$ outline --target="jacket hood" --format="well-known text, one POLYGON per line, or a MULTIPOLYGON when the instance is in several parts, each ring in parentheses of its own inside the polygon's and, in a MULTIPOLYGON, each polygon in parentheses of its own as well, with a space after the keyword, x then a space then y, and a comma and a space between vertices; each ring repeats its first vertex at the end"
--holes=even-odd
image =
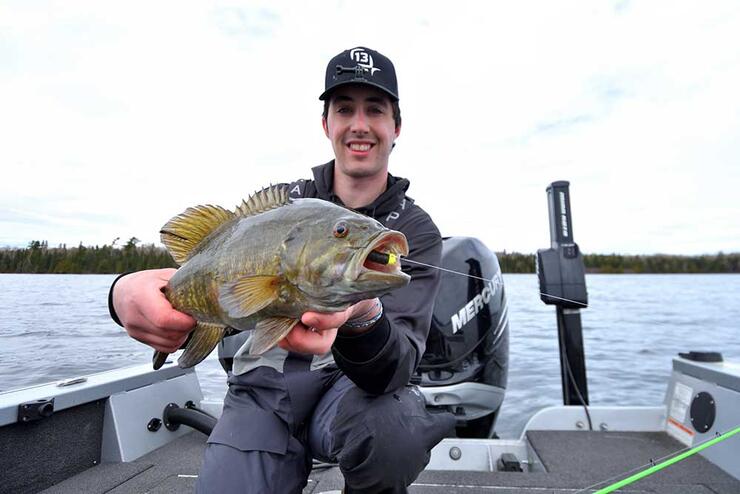
MULTIPOLYGON (((406 196, 406 192, 410 185, 409 179, 392 176, 389 172, 387 180, 387 186, 385 191, 370 204, 353 210, 373 217, 386 214, 396 210, 398 205, 405 200, 407 204, 413 203, 413 199, 406 196)), ((312 170, 317 191, 318 197, 344 206, 341 200, 333 191, 333 183, 335 162, 333 160, 325 164, 315 167, 312 170)))

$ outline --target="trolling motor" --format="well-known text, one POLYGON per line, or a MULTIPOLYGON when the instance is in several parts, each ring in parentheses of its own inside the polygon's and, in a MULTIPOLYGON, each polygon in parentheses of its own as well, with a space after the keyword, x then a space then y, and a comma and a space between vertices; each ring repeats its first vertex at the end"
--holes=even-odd
POLYGON ((588 405, 588 394, 580 310, 587 307, 588 301, 585 279, 585 266, 578 246, 574 241, 570 206, 569 181, 556 181, 547 187, 551 248, 537 250, 536 270, 539 282, 541 300, 546 304, 556 306, 557 321, 559 340, 563 401, 564 405, 588 405))

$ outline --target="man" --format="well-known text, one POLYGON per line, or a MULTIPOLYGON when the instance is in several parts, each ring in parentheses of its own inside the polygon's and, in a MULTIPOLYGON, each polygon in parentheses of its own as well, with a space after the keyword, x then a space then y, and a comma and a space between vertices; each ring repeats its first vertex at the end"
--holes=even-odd
MULTIPOLYGON (((311 468, 312 457, 338 463, 346 481, 345 493, 403 492, 428 462, 430 449, 455 426, 450 414, 429 414, 421 395, 407 384, 423 354, 439 279, 437 271, 423 266, 403 267, 411 277, 409 285, 380 298, 361 301, 341 313, 304 313, 300 322, 277 347, 260 356, 249 356, 249 331, 225 339, 220 350, 222 364, 229 372, 229 387, 222 415, 209 438, 198 486, 198 492, 301 492, 311 468)), ((440 262, 441 237, 429 216, 405 194, 410 182, 388 174, 388 158, 402 127, 396 78, 392 62, 376 51, 359 47, 340 53, 329 62, 326 74, 322 126, 334 149, 335 160, 313 169, 314 180, 300 180, 288 185, 292 197, 314 197, 332 201, 368 215, 408 236, 411 258, 434 266, 440 262)), ((124 276, 111 289, 111 313, 120 320, 131 336, 161 351, 172 352, 181 346, 195 321, 171 307, 160 291, 175 270, 152 270, 124 276)))

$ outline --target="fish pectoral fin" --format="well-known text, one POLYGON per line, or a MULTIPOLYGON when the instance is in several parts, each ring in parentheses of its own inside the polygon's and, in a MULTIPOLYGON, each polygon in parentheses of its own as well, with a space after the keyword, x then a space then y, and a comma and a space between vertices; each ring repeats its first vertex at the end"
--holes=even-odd
POLYGON ((250 355, 260 355, 273 347, 291 331, 296 324, 300 321, 299 319, 284 317, 274 317, 260 320, 256 325, 252 336, 250 348, 250 355))
POLYGON ((224 325, 216 323, 198 322, 186 347, 184 352, 177 361, 180 368, 188 368, 198 364, 210 354, 222 338, 226 329, 224 325))
POLYGON ((281 278, 277 276, 261 275, 243 277, 234 282, 224 284, 219 293, 219 302, 230 318, 245 318, 264 308, 278 298, 281 278))

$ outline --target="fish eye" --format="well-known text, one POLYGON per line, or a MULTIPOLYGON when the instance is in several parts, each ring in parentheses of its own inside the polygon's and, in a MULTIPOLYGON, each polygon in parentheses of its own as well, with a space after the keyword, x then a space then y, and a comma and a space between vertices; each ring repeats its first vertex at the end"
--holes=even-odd
POLYGON ((348 226, 345 222, 341 221, 334 226, 333 233, 336 238, 342 238, 346 237, 349 231, 349 227, 348 226))

